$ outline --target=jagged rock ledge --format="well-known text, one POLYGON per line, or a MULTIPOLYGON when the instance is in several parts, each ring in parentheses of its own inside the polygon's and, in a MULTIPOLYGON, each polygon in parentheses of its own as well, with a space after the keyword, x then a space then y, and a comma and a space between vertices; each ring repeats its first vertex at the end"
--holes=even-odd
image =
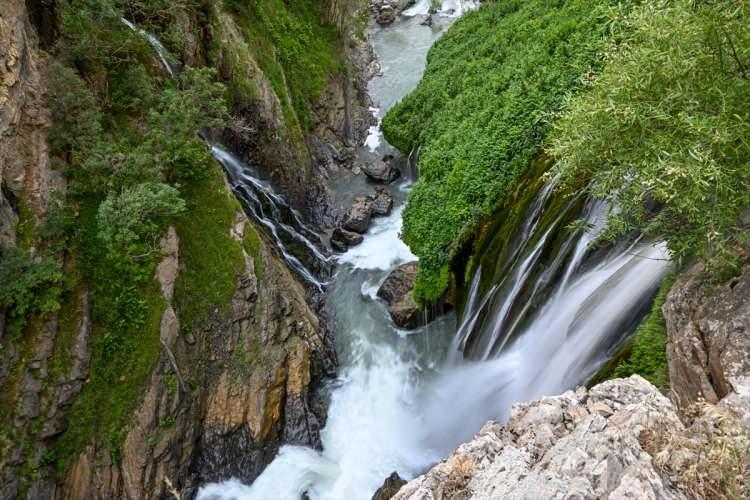
POLYGON ((750 438, 733 412, 711 405, 699 406, 690 426, 683 424, 670 400, 642 378, 635 375, 629 378, 604 382, 588 391, 584 388, 529 403, 514 406, 507 424, 488 423, 472 441, 461 446, 452 454, 425 474, 409 482, 393 498, 398 500, 490 498, 524 499, 533 500, 557 498, 595 499, 686 499, 699 489, 706 492, 719 487, 721 482, 738 481, 732 474, 744 472, 731 470, 732 450, 747 450, 750 438))

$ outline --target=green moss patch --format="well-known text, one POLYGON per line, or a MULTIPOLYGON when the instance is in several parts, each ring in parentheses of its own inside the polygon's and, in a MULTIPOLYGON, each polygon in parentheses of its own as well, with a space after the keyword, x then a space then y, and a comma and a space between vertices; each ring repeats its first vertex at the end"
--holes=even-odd
POLYGON ((239 204, 226 187, 223 171, 215 161, 206 166, 207 176, 185 186, 183 193, 187 203, 187 212, 175 223, 180 241, 180 253, 181 269, 176 283, 175 298, 178 313, 184 328, 190 328, 194 323, 204 320, 212 309, 219 308, 221 312, 226 312, 236 287, 236 276, 242 272, 244 261, 240 245, 230 234, 235 215, 240 209, 239 204))

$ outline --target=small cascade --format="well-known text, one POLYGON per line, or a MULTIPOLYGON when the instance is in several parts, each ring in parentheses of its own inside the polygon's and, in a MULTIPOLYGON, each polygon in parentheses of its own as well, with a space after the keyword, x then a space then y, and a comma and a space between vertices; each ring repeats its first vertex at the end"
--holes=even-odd
POLYGON ((176 76, 177 70, 171 61, 171 56, 168 51, 160 41, 155 36, 148 32, 139 28, 133 23, 125 18, 121 18, 122 23, 135 32, 146 38, 156 52, 163 66, 171 78, 176 76))
MULTIPOLYGON (((478 8, 480 2, 473 0, 442 0, 440 8, 436 13, 442 15, 452 17, 459 17, 468 11, 478 8)), ((402 15, 409 17, 420 15, 429 15, 433 4, 433 0, 417 0, 414 5, 404 11, 402 15)))
MULTIPOLYGON (((320 241, 318 234, 304 222, 300 214, 275 192, 268 183, 258 178, 250 167, 242 162, 229 152, 202 136, 209 146, 215 159, 223 166, 233 191, 250 215, 267 229, 286 262, 307 282, 314 286, 320 292, 324 292, 324 285, 309 268, 323 271, 332 258, 319 249, 320 241), (292 251, 292 247, 300 251, 292 251)), ((139 28, 125 18, 121 18, 122 22, 135 32, 146 38, 157 53, 165 69, 173 79, 177 74, 176 67, 170 62, 171 56, 161 42, 152 34, 139 28)))
POLYGON ((325 284, 318 280, 315 275, 303 261, 289 249, 292 245, 300 248, 311 257, 308 261, 314 264, 331 262, 332 257, 325 255, 311 239, 319 240, 317 234, 304 223, 299 213, 294 209, 265 182, 256 177, 250 167, 222 148, 216 145, 211 145, 212 155, 224 168, 233 191, 242 202, 246 210, 254 219, 267 228, 284 259, 298 274, 322 293, 325 284))

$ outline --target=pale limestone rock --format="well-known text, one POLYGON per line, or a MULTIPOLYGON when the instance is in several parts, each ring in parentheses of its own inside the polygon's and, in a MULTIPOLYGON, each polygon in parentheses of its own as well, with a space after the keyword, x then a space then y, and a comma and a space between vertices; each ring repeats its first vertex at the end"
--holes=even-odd
POLYGON ((175 228, 170 226, 167 231, 166 235, 160 240, 160 246, 163 256, 156 269, 156 277, 159 283, 163 295, 167 302, 171 301, 174 295, 174 290, 175 284, 179 270, 179 239, 175 228))
POLYGON ((394 498, 402 500, 407 499, 499 498, 525 500, 556 499, 682 499, 686 496, 671 484, 655 466, 650 455, 642 449, 639 438, 643 432, 652 429, 684 429, 670 401, 640 377, 634 376, 628 379, 606 382, 588 391, 583 389, 514 406, 507 425, 488 423, 474 440, 461 446, 450 456, 425 474, 408 483, 394 498))

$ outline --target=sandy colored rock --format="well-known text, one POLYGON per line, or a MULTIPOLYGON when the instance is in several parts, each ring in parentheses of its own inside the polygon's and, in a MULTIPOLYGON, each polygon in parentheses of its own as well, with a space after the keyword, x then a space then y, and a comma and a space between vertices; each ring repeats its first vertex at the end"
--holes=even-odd
POLYGON ((673 286, 663 307, 668 333, 668 351, 670 382, 677 404, 684 409, 699 400, 715 403, 731 395, 726 404, 750 408, 750 318, 750 267, 746 267, 740 275, 727 283, 716 286, 707 282, 701 265, 696 265, 680 276, 673 286))

